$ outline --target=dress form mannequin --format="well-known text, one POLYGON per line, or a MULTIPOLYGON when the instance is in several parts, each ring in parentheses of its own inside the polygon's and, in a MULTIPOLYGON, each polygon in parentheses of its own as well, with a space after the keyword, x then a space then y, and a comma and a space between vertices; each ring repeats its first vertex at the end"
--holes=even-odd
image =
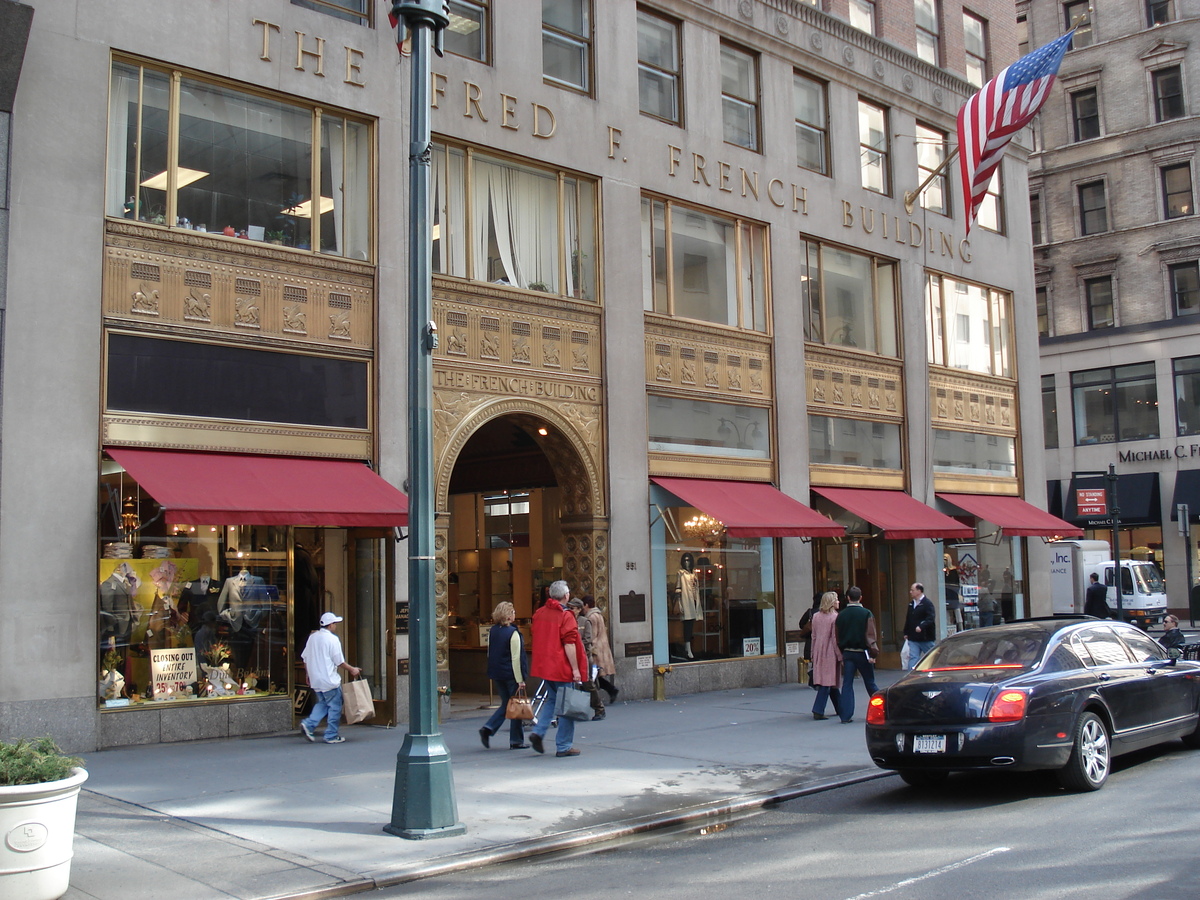
POLYGON ((694 632, 694 623, 698 620, 703 620, 704 616, 699 594, 698 577, 694 570, 694 558, 690 552, 681 554, 680 566, 677 576, 677 589, 679 596, 684 642, 684 654, 689 660, 694 658, 691 643, 694 632))

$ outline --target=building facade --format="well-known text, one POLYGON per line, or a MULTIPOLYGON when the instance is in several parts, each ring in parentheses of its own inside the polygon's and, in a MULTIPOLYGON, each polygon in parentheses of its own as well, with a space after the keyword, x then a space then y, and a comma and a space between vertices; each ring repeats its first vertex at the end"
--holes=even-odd
POLYGON ((1181 535, 1177 504, 1187 503, 1190 531, 1200 520, 1200 256, 1194 195, 1197 114, 1200 106, 1194 34, 1200 7, 1185 0, 1162 2, 1056 3, 1035 1, 1017 7, 1024 40, 1039 46, 1079 25, 1059 73, 1060 88, 1040 114, 1030 180, 1049 488, 1053 508, 1098 539, 1113 541, 1109 516, 1077 516, 1074 486, 1104 487, 1104 481, 1088 475, 1116 466, 1121 555, 1156 561, 1165 573, 1170 606, 1179 613, 1188 613, 1190 585, 1199 569, 1195 538, 1181 535))
MULTIPOLYGON (((969 627, 978 591, 1000 594, 1006 616, 1049 611, 1044 564, 1044 483, 1038 367, 1024 149, 1009 151, 977 225, 967 235, 954 173, 940 169, 961 102, 1017 54, 1011 3, 832 3, 825 9, 791 0, 513 3, 454 0, 445 53, 433 66, 434 441, 438 663, 446 689, 486 693, 483 645, 493 606, 508 599, 526 624, 545 585, 560 576, 607 612, 623 695, 637 698, 794 679, 798 620, 816 592, 859 584, 879 620, 884 661, 897 661, 909 583, 966 602, 942 627, 969 627)), ((406 498, 406 273, 408 68, 381 5, 347 0, 218 2, 205 12, 145 0, 38 0, 14 109, 0 503, 0 574, 14 585, 49 534, 57 551, 27 592, 1 593, 0 736, 49 732, 78 748, 286 730, 304 695, 298 652, 321 609, 344 615, 348 657, 371 678, 382 722, 407 718, 406 498)))

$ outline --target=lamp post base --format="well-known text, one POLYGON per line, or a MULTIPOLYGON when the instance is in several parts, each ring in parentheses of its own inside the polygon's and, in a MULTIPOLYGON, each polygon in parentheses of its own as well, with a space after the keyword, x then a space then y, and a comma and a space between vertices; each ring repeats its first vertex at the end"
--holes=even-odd
POLYGON ((409 733, 398 755, 391 822, 383 828, 385 832, 402 838, 416 840, 460 835, 466 832, 466 826, 458 821, 450 758, 441 734, 416 735, 409 733))

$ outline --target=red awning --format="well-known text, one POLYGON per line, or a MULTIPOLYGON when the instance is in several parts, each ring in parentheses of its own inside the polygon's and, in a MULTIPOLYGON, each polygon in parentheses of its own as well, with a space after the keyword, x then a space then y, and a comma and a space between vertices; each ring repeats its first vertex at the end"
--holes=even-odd
POLYGON ((652 477, 651 481, 669 491, 685 502, 722 522, 732 537, 836 537, 844 535, 843 527, 766 483, 685 478, 652 477))
POLYGON ((408 525, 408 498, 361 462, 344 460, 119 448, 106 450, 164 509, 167 522, 174 524, 383 527, 408 525))
POLYGON ((901 491, 892 490, 814 487, 813 491, 869 523, 881 529, 886 539, 944 538, 969 539, 974 537, 975 530, 939 512, 901 491))
POLYGON ((1006 536, 1071 537, 1083 537, 1081 529, 1038 508, 1018 497, 1012 496, 947 493, 937 493, 940 499, 956 506, 975 517, 999 526, 1006 536))

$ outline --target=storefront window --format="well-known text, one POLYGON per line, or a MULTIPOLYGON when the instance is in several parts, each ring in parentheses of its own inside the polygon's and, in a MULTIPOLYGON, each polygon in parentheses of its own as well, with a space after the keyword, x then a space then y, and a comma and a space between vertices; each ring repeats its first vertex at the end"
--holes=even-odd
POLYGON ((901 427, 897 424, 827 416, 809 415, 810 437, 810 464, 820 464, 892 469, 902 470, 901 427))
POLYGON ((930 360, 932 364, 1011 378, 1010 296, 1006 293, 932 273, 927 274, 928 327, 930 360))
POLYGON ((109 216, 281 245, 363 260, 370 256, 370 126, 332 112, 212 84, 189 75, 180 75, 177 91, 171 86, 174 73, 117 61, 112 68, 109 132, 109 163, 106 212, 109 216), (171 155, 171 126, 178 127, 177 150, 171 155), (321 138, 314 153, 314 123, 321 138))
POLYGON ((838 247, 804 241, 801 280, 803 307, 807 312, 805 340, 827 345, 852 348, 891 357, 897 356, 895 262, 838 247))
POLYGON ((947 609, 947 624, 958 630, 1011 621, 1026 614, 1024 571, 1020 538, 996 537, 992 528, 982 528, 985 532, 977 542, 948 544, 944 554, 944 577, 942 581, 947 609), (957 597, 960 607, 957 613, 952 608, 951 597, 957 597))
POLYGON ((762 459, 770 458, 770 425, 769 412, 766 408, 743 406, 702 400, 650 395, 649 400, 649 451, 726 456, 762 459))
POLYGON ((1071 378, 1074 408, 1075 440, 1076 445, 1159 438, 1158 403, 1153 362, 1072 373, 1071 378))
POLYGON ((942 429, 934 429, 934 445, 933 472, 940 473, 999 476, 1011 478, 1016 476, 1015 439, 1010 437, 942 429))

